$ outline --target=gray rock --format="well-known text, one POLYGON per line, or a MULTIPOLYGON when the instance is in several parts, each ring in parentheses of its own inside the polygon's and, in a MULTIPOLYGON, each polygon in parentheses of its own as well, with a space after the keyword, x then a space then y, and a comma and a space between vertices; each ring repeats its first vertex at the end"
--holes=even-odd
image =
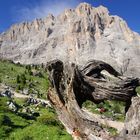
POLYGON ((23 89, 23 92, 22 93, 26 95, 30 94, 29 93, 29 90, 27 89, 23 89))
POLYGON ((12 93, 10 90, 4 90, 6 91, 2 91, 0 94, 1 97, 7 97, 11 98, 13 94, 12 93))
POLYGON ((25 22, 18 24, 12 26, 9 30, 5 32, 0 35, 0 57, 12 60, 15 62, 18 62, 26 64, 38 64, 45 63, 51 60, 56 59, 61 59, 59 60, 74 62, 82 65, 91 59, 96 59, 105 61, 111 65, 120 72, 126 75, 133 76, 140 76, 140 62, 139 64, 140 56, 140 37, 138 33, 131 31, 126 22, 121 18, 117 16, 110 15, 108 9, 102 6, 97 7, 93 7, 86 3, 82 3, 75 9, 66 9, 63 13, 56 17, 49 15, 43 19, 37 19, 32 22, 25 22))
POLYGON ((9 102, 7 102, 9 109, 10 109, 15 112, 17 112, 18 108, 17 108, 16 104, 15 104, 11 101, 9 102))
POLYGON ((29 99, 28 97, 27 103, 30 104, 38 104, 40 102, 36 99, 31 97, 29 99))

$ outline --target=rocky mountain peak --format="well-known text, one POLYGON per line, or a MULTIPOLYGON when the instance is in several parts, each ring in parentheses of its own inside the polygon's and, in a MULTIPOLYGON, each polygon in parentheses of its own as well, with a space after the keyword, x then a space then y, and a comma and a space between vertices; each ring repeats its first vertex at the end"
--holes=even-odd
POLYGON ((83 3, 79 4, 75 10, 77 11, 75 12, 78 12, 82 14, 83 13, 85 13, 90 14, 90 13, 93 8, 90 4, 86 3, 83 3))
POLYGON ((140 63, 139 65, 140 53, 140 36, 129 28, 126 22, 121 18, 117 16, 111 15, 106 7, 101 6, 97 7, 93 7, 87 3, 82 3, 74 9, 67 9, 62 13, 59 16, 55 17, 50 13, 46 18, 40 19, 36 19, 31 22, 26 22, 14 25, 8 30, 4 33, 0 35, 0 57, 12 60, 16 62, 26 63, 46 63, 46 62, 57 58, 64 61, 74 62, 77 64, 81 65, 91 59, 103 60, 111 65, 120 72, 124 74, 135 75, 139 75, 140 63))

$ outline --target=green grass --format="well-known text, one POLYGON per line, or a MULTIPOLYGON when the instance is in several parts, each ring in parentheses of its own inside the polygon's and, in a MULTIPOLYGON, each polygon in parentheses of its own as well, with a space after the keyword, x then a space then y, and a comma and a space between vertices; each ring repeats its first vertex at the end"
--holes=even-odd
POLYGON ((136 89, 137 94, 140 96, 140 87, 139 85, 136 89))
MULTIPOLYGON (((116 101, 110 101, 108 100, 103 102, 99 104, 95 104, 92 102, 87 100, 87 101, 83 103, 83 107, 87 108, 90 111, 96 114, 98 114, 106 116, 108 118, 112 118, 114 120, 124 122, 125 118, 125 112, 124 114, 125 110, 124 112, 125 108, 125 104, 124 102, 116 101), (101 114, 98 110, 100 108, 105 108, 106 110, 107 111, 101 114)), ((140 96, 140 87, 139 85, 136 89, 137 94, 140 96)))
MULTIPOLYGON (((52 140, 72 140, 72 138, 66 131, 64 127, 58 119, 56 114, 53 108, 44 108, 41 106, 37 107, 40 109, 36 111, 36 107, 32 105, 33 106, 28 106, 28 108, 32 108, 34 111, 39 113, 40 115, 33 120, 29 120, 22 117, 22 113, 15 113, 10 110, 9 109, 7 105, 7 101, 11 100, 11 99, 4 97, 0 97, 0 140, 47 140, 45 139, 52 140)), ((24 106, 25 102, 26 103, 24 99, 15 99, 15 102, 18 103, 19 106, 23 105, 21 108, 25 108, 24 106)))
POLYGON ((110 118, 113 120, 119 121, 123 122, 125 118, 124 110, 125 108, 125 104, 123 102, 117 101, 106 101, 102 102, 99 104, 94 104, 94 103, 90 101, 86 101, 85 103, 84 101, 83 107, 87 108, 88 110, 96 114, 104 115, 105 117, 110 118), (99 110, 100 108, 104 108, 106 111, 102 113, 101 114, 99 110))
POLYGON ((24 73, 25 68, 23 67, 17 66, 7 61, 6 62, 4 61, 0 61, 0 72, 1 82, 11 86, 15 86, 16 82, 16 79, 17 73, 20 74, 24 73))
POLYGON ((48 126, 43 124, 43 125, 39 123, 34 123, 34 124, 30 126, 25 128, 26 129, 18 129, 18 130, 13 132, 7 140, 34 140, 72 140, 71 136, 66 133, 66 131, 62 130, 58 127, 52 126, 48 126))
MULTIPOLYGON (((5 97, 0 97, 0 140, 72 140, 72 138, 66 131, 64 127, 58 119, 55 110, 52 108, 44 108, 42 105, 36 106, 32 104, 27 104, 27 99, 14 98, 12 99, 5 97), (7 102, 11 100, 14 102, 18 105, 18 111, 16 112, 11 111, 8 107, 7 102), (39 114, 39 116, 35 116, 32 112, 28 113, 24 111, 28 108, 30 109, 34 112, 39 114), (33 119, 29 119, 30 116, 33 119)), ((42 66, 32 66, 20 65, 14 64, 8 61, 4 61, 0 60, 0 83, 1 83, 8 86, 13 88, 15 91, 20 92, 23 90, 28 89, 29 93, 31 94, 35 94, 37 97, 42 98, 46 98, 46 94, 49 87, 49 85, 48 76, 45 70, 42 66), (34 72, 34 71, 41 74, 40 75, 36 75, 32 72, 34 72)), ((0 86, 0 91, 3 90, 0 86)))
POLYGON ((23 118, 14 113, 10 110, 9 109, 7 105, 7 101, 9 101, 9 99, 5 97, 0 97, 0 139, 5 139, 5 137, 7 137, 14 129, 18 128, 22 128, 26 126, 30 123, 28 120, 26 120, 23 118))
POLYGON ((13 101, 17 103, 18 105, 22 106, 26 104, 27 99, 14 98, 13 101))
POLYGON ((27 66, 23 65, 20 65, 14 64, 8 61, 4 61, 0 60, 0 83, 2 83, 10 87, 11 87, 15 88, 17 92, 24 89, 28 89, 29 93, 38 95, 37 96, 37 97, 42 98, 46 98, 46 94, 49 87, 48 75, 47 74, 45 70, 45 69, 40 66, 32 67, 30 67, 30 70, 27 66), (34 76, 32 73, 32 71, 37 71, 35 72, 41 73, 42 76, 34 76))
POLYGON ((107 130, 111 136, 117 136, 118 134, 118 132, 116 128, 110 127, 102 124, 102 127, 107 129, 107 130))

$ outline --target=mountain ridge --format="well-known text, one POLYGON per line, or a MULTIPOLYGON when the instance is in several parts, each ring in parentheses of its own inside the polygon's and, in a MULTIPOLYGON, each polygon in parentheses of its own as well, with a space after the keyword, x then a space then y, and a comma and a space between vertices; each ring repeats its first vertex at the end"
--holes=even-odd
POLYGON ((89 4, 85 3, 82 3, 75 8, 77 9, 68 9, 56 17, 50 14, 46 18, 40 19, 36 19, 31 22, 26 22, 14 25, 8 30, 0 35, 0 56, 1 58, 13 60, 14 62, 18 62, 26 64, 39 63, 45 63, 51 60, 55 59, 59 59, 65 61, 73 62, 77 64, 81 65, 92 59, 102 60, 110 64, 116 68, 120 72, 127 75, 132 76, 140 76, 140 66, 139 62, 140 58, 140 37, 138 33, 131 31, 127 24, 121 17, 115 16, 110 15, 108 9, 102 6, 97 7, 93 7, 89 4))

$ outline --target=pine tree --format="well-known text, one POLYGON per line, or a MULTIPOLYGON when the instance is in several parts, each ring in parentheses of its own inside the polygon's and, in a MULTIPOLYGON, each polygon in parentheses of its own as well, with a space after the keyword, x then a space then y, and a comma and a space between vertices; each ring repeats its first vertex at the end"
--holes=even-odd
POLYGON ((17 75, 16 80, 17 83, 20 83, 20 77, 21 76, 17 75))

